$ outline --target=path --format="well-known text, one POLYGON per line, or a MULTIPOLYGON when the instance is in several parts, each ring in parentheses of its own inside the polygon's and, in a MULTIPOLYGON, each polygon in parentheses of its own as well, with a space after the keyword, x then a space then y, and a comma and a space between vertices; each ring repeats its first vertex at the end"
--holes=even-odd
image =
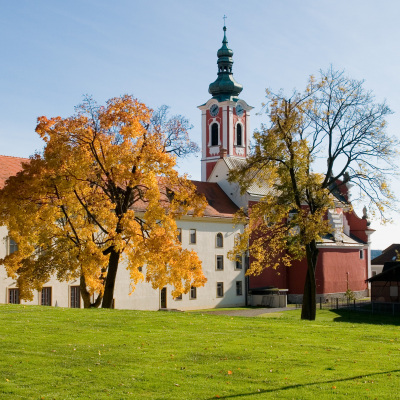
POLYGON ((229 310, 211 311, 207 312, 207 311, 201 313, 213 314, 218 315, 239 316, 250 317, 254 317, 269 313, 274 313, 286 311, 290 310, 294 310, 294 308, 292 307, 288 307, 284 308, 252 308, 244 310, 229 310))

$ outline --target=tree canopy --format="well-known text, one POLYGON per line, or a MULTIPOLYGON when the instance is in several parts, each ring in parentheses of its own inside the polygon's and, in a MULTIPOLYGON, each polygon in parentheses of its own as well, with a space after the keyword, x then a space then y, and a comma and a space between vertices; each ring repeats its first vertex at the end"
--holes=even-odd
POLYGON ((177 236, 176 220, 190 211, 195 215, 200 214, 205 206, 205 199, 196 193, 194 185, 184 176, 180 176, 175 169, 176 155, 185 155, 196 150, 196 146, 188 137, 188 122, 181 115, 168 119, 165 107, 155 113, 130 95, 108 100, 107 105, 100 107, 89 97, 76 110, 76 114, 68 118, 38 118, 36 132, 46 141, 43 154, 33 156, 20 173, 9 179, 0 193, 0 219, 8 228, 10 236, 18 243, 18 251, 6 257, 3 261, 9 275, 17 279, 22 298, 31 298, 33 289, 39 289, 53 274, 60 280, 80 279, 81 293, 86 306, 111 307, 117 270, 121 259, 130 272, 132 288, 141 280, 150 281, 155 289, 170 284, 174 286, 173 296, 189 291, 191 286, 202 286, 206 280, 202 272, 201 263, 196 253, 182 248, 177 236), (95 292, 97 300, 91 305, 89 296, 95 292))
POLYGON ((230 180, 239 182, 243 192, 255 181, 267 185, 270 192, 259 203, 251 207, 248 225, 234 252, 243 251, 248 243, 252 262, 248 274, 259 274, 265 268, 281 265, 290 266, 292 261, 306 258, 308 267, 303 298, 302 319, 315 319, 316 305, 315 271, 318 254, 317 244, 331 229, 326 217, 327 211, 340 201, 344 207, 351 207, 348 201, 346 184, 351 181, 368 200, 370 210, 384 217, 385 207, 391 207, 393 197, 386 179, 397 170, 395 163, 397 140, 387 135, 385 118, 392 112, 385 103, 376 103, 372 93, 364 89, 363 82, 347 78, 343 71, 335 71, 332 67, 327 72, 321 71, 319 79, 311 78, 304 92, 295 92, 289 97, 267 91, 269 117, 271 122, 269 126, 264 124, 254 135, 255 144, 245 164, 230 173, 230 180))

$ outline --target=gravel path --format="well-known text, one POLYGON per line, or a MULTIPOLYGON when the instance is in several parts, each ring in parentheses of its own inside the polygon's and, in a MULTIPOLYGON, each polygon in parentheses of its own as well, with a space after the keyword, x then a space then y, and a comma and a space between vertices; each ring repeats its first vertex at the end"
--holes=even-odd
POLYGON ((203 312, 203 313, 219 315, 239 316, 250 317, 254 317, 269 313, 273 313, 286 311, 295 309, 292 307, 288 308, 288 307, 284 308, 258 308, 243 310, 225 310, 217 311, 203 312))

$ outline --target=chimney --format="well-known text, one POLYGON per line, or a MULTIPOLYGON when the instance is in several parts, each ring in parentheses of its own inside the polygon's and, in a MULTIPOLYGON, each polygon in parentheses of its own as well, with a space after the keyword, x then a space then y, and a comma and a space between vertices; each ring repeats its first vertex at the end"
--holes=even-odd
POLYGON ((220 149, 220 158, 222 159, 226 157, 227 155, 227 149, 226 149, 221 146, 220 149))

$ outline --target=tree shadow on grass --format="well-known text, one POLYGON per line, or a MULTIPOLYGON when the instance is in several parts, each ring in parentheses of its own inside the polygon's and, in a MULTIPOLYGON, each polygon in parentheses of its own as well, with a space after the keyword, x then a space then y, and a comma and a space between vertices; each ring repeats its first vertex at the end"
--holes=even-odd
POLYGON ((384 313, 380 314, 367 311, 348 310, 343 309, 333 310, 331 311, 339 316, 333 319, 336 322, 363 323, 369 324, 386 325, 391 325, 400 326, 400 314, 394 315, 388 313, 384 313))
POLYGON ((239 398, 245 396, 252 396, 265 395, 263 394, 278 392, 287 390, 313 386, 323 384, 330 384, 358 379, 363 379, 381 375, 396 373, 400 372, 400 370, 392 370, 388 371, 374 373, 371 373, 363 375, 359 375, 347 378, 340 379, 336 379, 303 384, 289 385, 283 387, 265 390, 260 390, 256 392, 251 392, 217 397, 215 396, 209 398, 206 400, 211 400, 216 398, 223 399, 228 399, 239 398))

